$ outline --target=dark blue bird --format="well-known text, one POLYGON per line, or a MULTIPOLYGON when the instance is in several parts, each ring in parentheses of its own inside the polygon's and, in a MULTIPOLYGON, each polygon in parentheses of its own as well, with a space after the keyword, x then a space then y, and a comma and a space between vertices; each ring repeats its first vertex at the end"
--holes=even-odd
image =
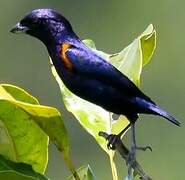
MULTIPOLYGON (((86 100, 98 105, 111 112, 124 115, 130 120, 130 124, 126 129, 131 125, 133 138, 132 152, 131 153, 135 155, 136 146, 134 125, 139 113, 158 115, 163 117, 179 127, 180 123, 175 118, 165 111, 160 108, 147 96, 130 80, 123 74, 113 66, 86 46, 74 32, 70 24, 66 18, 57 12, 51 9, 36 9, 24 17, 11 31, 12 33, 24 32, 39 39, 45 44, 58 74, 68 89, 78 96, 86 100)), ((110 148, 112 143, 110 140, 109 144, 110 148)))

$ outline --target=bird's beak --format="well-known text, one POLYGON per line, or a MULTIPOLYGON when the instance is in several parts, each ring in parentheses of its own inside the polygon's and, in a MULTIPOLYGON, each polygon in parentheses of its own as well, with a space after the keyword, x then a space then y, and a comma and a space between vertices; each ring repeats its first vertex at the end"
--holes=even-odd
POLYGON ((24 26, 19 23, 18 23, 9 31, 12 33, 16 33, 17 34, 21 33, 25 33, 30 29, 28 27, 24 26))

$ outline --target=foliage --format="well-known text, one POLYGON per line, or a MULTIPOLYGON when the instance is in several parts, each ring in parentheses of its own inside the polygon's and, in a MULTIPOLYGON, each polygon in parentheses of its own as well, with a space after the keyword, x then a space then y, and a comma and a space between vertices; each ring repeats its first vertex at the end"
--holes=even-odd
POLYGON ((0 156, 0 179, 13 180, 46 180, 48 179, 44 176, 36 172, 32 169, 31 165, 29 165, 21 163, 15 163, 11 161, 6 159, 1 155, 0 156))
MULTIPOLYGON (((76 173, 72 163, 69 156, 69 140, 66 128, 65 127, 61 118, 61 115, 57 109, 50 107, 40 105, 36 98, 35 98, 26 92, 22 89, 15 86, 5 84, 1 84, 0 87, 0 131, 0 154, 12 161, 15 162, 30 164, 35 171, 43 174, 47 165, 48 159, 48 135, 51 141, 56 145, 58 149, 63 155, 65 161, 67 165, 73 174, 76 173)), ((2 168, 2 164, 0 164, 0 168, 2 168)))

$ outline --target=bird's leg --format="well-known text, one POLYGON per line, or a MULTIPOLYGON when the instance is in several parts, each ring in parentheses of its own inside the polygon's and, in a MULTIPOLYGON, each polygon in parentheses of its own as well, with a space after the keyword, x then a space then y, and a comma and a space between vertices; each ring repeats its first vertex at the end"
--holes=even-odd
POLYGON ((135 162, 136 156, 136 152, 137 146, 136 145, 135 130, 135 123, 132 123, 131 126, 131 135, 132 143, 130 152, 128 158, 128 163, 130 166, 135 162))
MULTIPOLYGON (((109 149, 115 150, 115 146, 114 144, 118 141, 116 140, 121 139, 122 135, 131 127, 133 126, 130 126, 134 124, 134 130, 130 130, 133 132, 132 135, 132 142, 136 145, 131 145, 133 146, 131 147, 135 147, 135 150, 139 150, 146 151, 148 149, 152 151, 152 148, 150 146, 142 147, 137 146, 136 144, 135 135, 135 123, 129 123, 120 133, 116 135, 117 134, 110 134, 107 138, 108 142, 107 147, 109 149)), ((102 132, 99 132, 100 135, 102 132)))
POLYGON ((117 135, 121 138, 124 133, 130 128, 131 124, 130 122, 129 124, 117 135))
POLYGON ((146 151, 148 149, 152 151, 152 148, 149 146, 142 147, 138 146, 137 146, 136 142, 135 123, 131 123, 131 135, 132 143, 131 148, 128 159, 128 164, 131 165, 135 162, 136 156, 136 150, 141 150, 146 151))
POLYGON ((145 151, 148 150, 152 151, 152 148, 149 146, 142 146, 144 147, 140 146, 137 146, 136 142, 136 138, 135 135, 136 137, 135 132, 135 123, 132 123, 131 128, 132 143, 131 150, 134 149, 136 150, 134 151, 139 150, 145 151))
POLYGON ((133 123, 131 123, 131 140, 132 138, 131 142, 132 140, 131 144, 132 142, 131 147, 131 149, 129 153, 127 161, 128 171, 128 176, 131 177, 132 177, 132 168, 136 161, 136 151, 137 147, 136 145, 135 130, 135 122, 133 123))

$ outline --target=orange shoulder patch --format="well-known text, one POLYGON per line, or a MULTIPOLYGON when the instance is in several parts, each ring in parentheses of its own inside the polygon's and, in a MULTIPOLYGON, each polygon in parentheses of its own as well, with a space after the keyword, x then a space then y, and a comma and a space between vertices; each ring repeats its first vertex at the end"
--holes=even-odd
POLYGON ((71 45, 67 43, 63 43, 62 45, 61 43, 61 49, 60 53, 62 61, 63 61, 65 66, 69 69, 71 70, 73 67, 72 63, 71 63, 69 58, 67 57, 65 53, 66 53, 67 49, 71 47, 71 45))

